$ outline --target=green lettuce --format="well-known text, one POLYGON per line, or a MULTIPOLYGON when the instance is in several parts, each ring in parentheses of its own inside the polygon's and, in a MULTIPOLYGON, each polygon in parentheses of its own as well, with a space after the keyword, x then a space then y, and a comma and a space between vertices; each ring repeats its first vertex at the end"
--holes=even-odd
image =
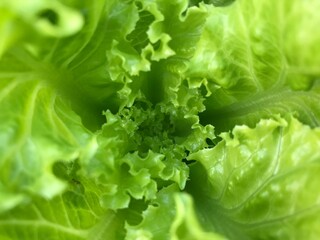
POLYGON ((320 103, 320 35, 316 30, 320 21, 320 3, 316 0, 236 0, 214 0, 210 1, 182 0, 100 0, 93 1, 2 0, 0 6, 0 239, 57 239, 61 240, 88 239, 162 239, 178 240, 186 239, 317 239, 319 235, 319 214, 320 194, 319 189, 320 103))
POLYGON ((222 139, 214 148, 201 150, 190 155, 189 158, 199 161, 202 166, 194 166, 193 174, 190 181, 191 185, 189 188, 196 201, 203 224, 209 229, 218 229, 231 239, 316 239, 319 234, 318 228, 319 224, 319 192, 317 188, 318 180, 316 176, 320 170, 318 149, 320 142, 320 128, 312 129, 308 126, 304 125, 294 118, 284 119, 277 116, 273 119, 261 120, 254 129, 246 126, 237 126, 229 133, 224 133, 220 135, 222 139), (215 212, 219 213, 219 218, 215 217, 215 212), (230 227, 225 229, 225 225, 230 227))

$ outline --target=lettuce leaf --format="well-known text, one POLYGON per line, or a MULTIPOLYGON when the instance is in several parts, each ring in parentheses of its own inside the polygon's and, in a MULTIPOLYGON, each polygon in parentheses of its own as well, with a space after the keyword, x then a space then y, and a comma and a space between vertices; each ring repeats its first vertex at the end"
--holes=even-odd
POLYGON ((320 128, 312 129, 291 117, 286 120, 277 116, 273 119, 261 120, 253 129, 246 126, 237 126, 229 133, 224 133, 220 135, 222 139, 214 148, 201 150, 188 158, 197 160, 201 166, 195 166, 195 170, 190 182, 193 185, 189 188, 194 198, 203 224, 208 230, 217 229, 231 239, 302 239, 315 239, 318 234, 320 202, 318 186, 320 180, 317 176, 320 169, 320 156, 317 150, 320 144, 320 128), (219 213, 218 217, 213 213, 219 213))
POLYGON ((190 239, 219 240, 225 239, 221 236, 213 233, 203 231, 200 226, 193 210, 193 205, 192 198, 185 193, 178 193, 174 190, 175 186, 171 186, 160 190, 157 197, 143 214, 143 220, 139 225, 135 226, 126 225, 127 233, 126 240, 141 239, 168 239, 167 235, 169 234, 171 239, 176 240, 181 239, 186 240, 190 239))
POLYGON ((0 6, 0 239, 116 239, 313 239, 317 239, 319 233, 318 161, 320 108, 319 67, 320 56, 318 27, 320 6, 318 0, 260 0, 214 0, 210 1, 184 0, 105 0, 90 1, 59 0, 1 0, 0 6))
POLYGON ((51 169, 56 160, 72 161, 79 158, 90 158, 96 146, 95 137, 82 124, 80 119, 60 97, 47 86, 39 81, 39 76, 25 70, 16 69, 16 71, 11 73, 3 73, 1 79, 0 104, 1 109, 0 120, 0 148, 1 170, 0 185, 1 199, 0 210, 4 211, 13 207, 22 202, 28 201, 31 196, 36 195, 49 198, 61 193, 66 187, 64 183, 55 177, 51 169))
POLYGON ((124 232, 119 230, 124 227, 124 218, 114 212, 105 210, 99 203, 100 191, 91 182, 79 179, 70 179, 70 184, 67 190, 62 194, 51 199, 35 197, 32 202, 18 206, 14 210, 2 214, 0 220, 0 235, 1 239, 21 239, 22 236, 25 239, 40 239, 45 238, 54 239, 71 240, 75 239, 79 240, 86 239, 119 239, 123 238, 124 232))
POLYGON ((5 0, 1 2, 0 7, 2 13, 0 19, 0 31, 1 35, 0 46, 0 56, 9 48, 18 42, 28 38, 31 39, 28 35, 28 31, 39 33, 44 36, 62 37, 71 35, 79 31, 82 27, 84 23, 84 19, 82 18, 81 14, 71 7, 68 6, 57 1, 36 1, 32 0, 22 1, 11 1, 5 0))
POLYGON ((210 14, 200 40, 197 45, 197 50, 190 62, 189 73, 192 78, 205 78, 208 82, 207 87, 212 94, 206 100, 205 104, 207 109, 202 116, 204 123, 210 123, 215 125, 217 131, 225 131, 231 128, 236 124, 249 124, 253 127, 261 117, 267 117, 275 113, 283 113, 290 112, 294 114, 302 121, 313 126, 319 126, 319 80, 319 34, 309 30, 315 27, 319 20, 317 12, 319 5, 318 1, 252 1, 238 1, 229 7, 223 8, 210 8, 210 14))

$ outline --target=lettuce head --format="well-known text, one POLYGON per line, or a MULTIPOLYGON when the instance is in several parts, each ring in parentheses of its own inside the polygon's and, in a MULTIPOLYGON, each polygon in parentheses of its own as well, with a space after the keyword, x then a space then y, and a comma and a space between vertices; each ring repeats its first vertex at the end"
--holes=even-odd
POLYGON ((320 63, 320 0, 105 0, 0 0, 0 240, 35 240, 39 239, 62 240, 185 240, 318 239, 320 235, 320 63))

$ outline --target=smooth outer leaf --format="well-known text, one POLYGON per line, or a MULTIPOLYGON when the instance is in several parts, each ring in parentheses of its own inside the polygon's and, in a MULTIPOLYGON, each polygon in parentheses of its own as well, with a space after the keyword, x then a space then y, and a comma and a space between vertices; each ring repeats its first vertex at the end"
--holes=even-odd
POLYGON ((320 155, 318 150, 320 146, 320 128, 312 129, 291 117, 286 120, 278 117, 274 119, 262 120, 253 129, 246 126, 236 126, 231 133, 220 134, 223 140, 211 149, 205 149, 193 154, 188 158, 198 160, 204 168, 196 167, 192 173, 190 190, 193 194, 200 215, 208 229, 214 227, 231 239, 291 239, 316 239, 319 234, 319 225, 320 195, 318 188, 320 181, 319 175, 320 167, 320 155), (202 186, 201 191, 196 187, 202 186))

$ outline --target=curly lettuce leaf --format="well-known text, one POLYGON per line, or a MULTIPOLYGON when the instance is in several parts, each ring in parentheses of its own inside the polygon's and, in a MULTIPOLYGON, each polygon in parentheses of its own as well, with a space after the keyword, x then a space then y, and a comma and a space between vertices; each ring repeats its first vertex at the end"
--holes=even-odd
POLYGON ((112 209, 120 209, 127 208, 133 199, 149 201, 156 198, 157 191, 164 186, 168 186, 175 182, 182 189, 184 188, 189 175, 189 170, 186 158, 189 152, 195 152, 207 146, 206 138, 214 138, 213 126, 202 127, 196 120, 194 122, 179 116, 171 115, 171 106, 159 105, 154 109, 150 107, 147 103, 141 103, 140 107, 138 103, 130 108, 124 109, 117 114, 112 114, 109 110, 105 113, 107 122, 97 134, 97 143, 99 147, 96 152, 95 156, 82 162, 83 169, 80 171, 82 175, 91 178, 99 185, 104 186, 104 193, 101 198, 102 203, 104 207, 112 209))
MULTIPOLYGON (((122 129, 116 131, 115 135, 125 132, 125 141, 120 145, 113 139, 112 124, 108 121, 98 138, 86 128, 95 129, 101 124, 102 109, 116 109, 121 105, 128 105, 127 99, 131 97, 126 90, 134 72, 124 66, 124 73, 131 75, 125 79, 114 78, 113 67, 118 66, 111 61, 110 51, 118 51, 123 58, 121 47, 132 44, 136 49, 135 26, 143 26, 152 45, 160 40, 160 47, 156 45, 152 62, 169 57, 175 52, 182 57, 190 57, 190 50, 199 37, 206 16, 204 9, 196 8, 187 11, 187 1, 178 1, 168 4, 163 1, 146 2, 112 1, 78 2, 68 1, 64 7, 59 1, 39 3, 31 0, 24 3, 25 9, 18 7, 18 2, 3 2, 0 7, 13 13, 12 17, 3 17, 3 22, 10 25, 16 18, 23 17, 24 23, 17 22, 17 28, 12 29, 13 33, 17 33, 26 25, 31 29, 39 10, 47 25, 63 24, 53 30, 46 27, 32 31, 33 37, 26 34, 16 41, 4 46, 0 64, 1 76, 1 154, 0 159, 3 166, 1 176, 2 210, 8 210, 15 207, 20 203, 29 201, 32 195, 39 195, 49 199, 61 193, 67 184, 53 174, 52 168, 57 161, 69 162, 78 159, 82 166, 81 173, 86 173, 99 184, 110 181, 105 191, 108 200, 117 191, 120 195, 115 204, 111 203, 112 209, 128 206, 131 196, 138 199, 154 196, 157 190, 155 182, 152 178, 176 182, 183 188, 188 176, 188 165, 182 161, 187 155, 186 151, 197 150, 206 145, 206 137, 213 138, 213 127, 202 128, 196 114, 203 105, 196 102, 197 95, 189 97, 185 88, 176 95, 181 95, 182 108, 177 114, 173 106, 155 110, 153 118, 158 117, 157 110, 162 117, 176 113, 170 121, 175 123, 175 128, 169 137, 161 133, 161 129, 152 130, 152 118, 148 118, 149 111, 142 112, 147 118, 135 123, 136 127, 146 125, 146 132, 136 131, 129 133, 130 129, 121 118, 118 123, 122 129), (131 133, 135 134, 135 145, 131 151, 139 151, 138 142, 147 141, 143 154, 150 153, 150 158, 126 152, 118 154, 116 149, 130 143, 129 138, 131 133), (127 158, 132 158, 139 162, 149 162, 159 168, 157 172, 141 167, 133 166, 127 158), (156 16, 150 21, 138 21, 142 11, 147 11, 156 16), (100 176, 100 170, 96 168, 101 164, 114 170, 114 175, 105 173, 100 176), (73 15, 77 18, 74 28, 64 35, 65 24, 71 24, 73 15), (105 163, 111 147, 110 155, 116 159, 116 163, 105 163), (201 136, 196 144, 192 144, 192 137, 201 136), (121 183, 123 176, 131 176, 126 183, 121 183), (69 21, 63 18, 67 15, 67 10, 71 11, 69 21), (170 15, 171 6, 178 15, 170 15), (167 142, 166 148, 161 148, 162 140, 167 142), (166 160, 163 167, 157 158, 166 160), (57 31, 52 35, 44 31, 57 31), (127 172, 127 164, 131 167, 130 173, 127 172), (184 34, 191 41, 184 41, 184 34), (26 15, 22 12, 32 8, 26 15), (191 133, 187 140, 183 139, 191 133)), ((159 70, 156 63, 151 74, 155 75, 159 70)), ((10 43, 11 34, 2 38, 10 43)))
MULTIPOLYGON (((137 14, 134 3, 114 1, 100 1, 90 2, 84 1, 76 3, 72 1, 64 4, 71 5, 74 12, 82 19, 83 23, 80 27, 69 36, 49 36, 36 32, 25 35, 11 47, 6 49, 5 54, 0 64, 7 67, 11 65, 19 64, 28 65, 27 61, 37 62, 32 67, 32 71, 42 75, 41 79, 50 83, 50 87, 54 89, 68 101, 70 101, 73 109, 80 115, 85 126, 92 130, 99 129, 104 119, 102 113, 103 110, 108 109, 116 110, 120 104, 121 100, 117 98, 117 92, 124 86, 124 80, 113 81, 110 75, 112 67, 108 64, 108 60, 106 52, 110 49, 113 41, 123 39, 132 30, 137 19, 137 14), (127 14, 123 15, 119 9, 128 9, 127 14), (9 63, 7 57, 11 58, 9 63)), ((46 2, 43 3, 43 9, 50 11, 51 1, 50 4, 46 2)), ((16 34, 20 33, 20 30, 13 28, 10 36, 16 34)), ((32 6, 34 1, 26 1, 32 6)), ((57 20, 62 20, 57 12, 57 20)), ((1 71, 11 71, 6 68, 1 71)), ((11 38, 4 36, 4 40, 11 38)), ((61 4, 52 0, 52 4, 56 3, 61 4)), ((69 23, 74 22, 70 18, 69 23)), ((24 24, 20 27, 24 28, 24 24)))
POLYGON ((222 140, 213 149, 205 149, 193 154, 188 158, 197 160, 201 165, 191 170, 192 174, 190 182, 191 186, 187 187, 194 197, 199 216, 207 230, 216 230, 231 239, 316 239, 319 234, 319 225, 320 195, 318 189, 320 180, 318 176, 320 169, 320 155, 318 150, 320 145, 320 128, 311 129, 308 125, 304 125, 294 118, 290 117, 286 119, 277 117, 273 119, 261 120, 254 129, 246 126, 236 126, 231 133, 221 133, 222 140))
POLYGON ((188 1, 182 0, 177 0, 169 2, 160 0, 155 0, 151 1, 137 1, 135 7, 137 16, 139 19, 131 32, 126 35, 125 39, 116 39, 113 43, 112 47, 107 53, 109 63, 112 67, 110 71, 111 76, 116 82, 125 79, 125 87, 118 92, 122 102, 121 107, 130 106, 134 103, 135 99, 146 98, 154 104, 164 101, 169 101, 167 95, 179 86, 184 78, 183 73, 185 70, 185 63, 193 54, 195 50, 194 47, 199 38, 207 16, 207 12, 204 7, 196 8, 188 8, 188 1))
POLYGON ((319 104, 319 92, 318 81, 320 74, 318 63, 320 56, 319 41, 320 35, 314 30, 320 19, 318 13, 320 6, 318 1, 255 1, 248 0, 244 1, 237 1, 232 5, 222 8, 211 7, 207 9, 210 13, 200 40, 197 45, 197 50, 189 63, 188 70, 186 76, 193 79, 206 79, 205 85, 210 95, 205 102, 206 110, 201 116, 203 123, 210 123, 216 126, 218 132, 225 131, 237 124, 249 124, 253 126, 262 117, 267 117, 275 113, 284 113, 288 112, 295 113, 300 120, 312 126, 319 126, 320 113, 319 104))
POLYGON ((314 238, 318 233, 315 229, 319 221, 313 210, 318 211, 318 198, 316 188, 318 129, 311 129, 290 117, 264 120, 252 128, 262 117, 289 112, 312 127, 319 125, 319 103, 318 35, 313 31, 317 26, 319 5, 315 0, 305 1, 260 1, 244 0, 227 7, 232 1, 143 0, 125 1, 112 0, 82 1, 4 1, 0 2, 0 32, 2 36, 0 43, 0 239, 39 239, 51 237, 57 239, 223 239, 218 232, 232 239, 292 238, 293 234, 300 238, 314 238), (242 122, 250 126, 237 126, 231 134, 225 133, 215 139, 214 126, 218 131, 229 130, 242 122))

